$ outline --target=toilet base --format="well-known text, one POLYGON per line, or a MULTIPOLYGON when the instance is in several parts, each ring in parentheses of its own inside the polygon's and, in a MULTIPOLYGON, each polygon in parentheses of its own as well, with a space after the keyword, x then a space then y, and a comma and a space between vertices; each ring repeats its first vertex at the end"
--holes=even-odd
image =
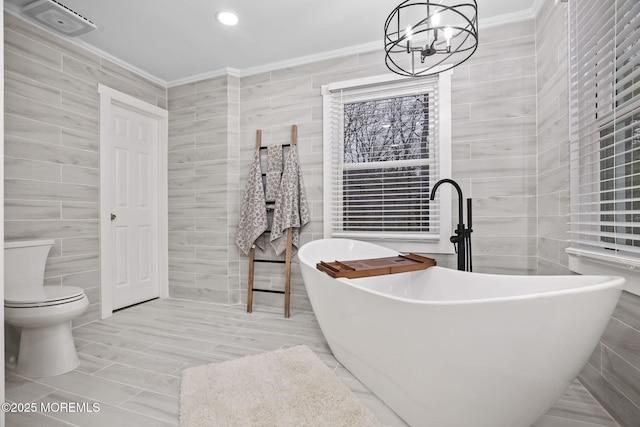
POLYGON ((48 327, 30 328, 22 327, 17 365, 15 372, 21 375, 32 377, 52 376, 62 374, 73 370, 78 366, 79 362, 71 329, 71 321, 56 324, 48 327))

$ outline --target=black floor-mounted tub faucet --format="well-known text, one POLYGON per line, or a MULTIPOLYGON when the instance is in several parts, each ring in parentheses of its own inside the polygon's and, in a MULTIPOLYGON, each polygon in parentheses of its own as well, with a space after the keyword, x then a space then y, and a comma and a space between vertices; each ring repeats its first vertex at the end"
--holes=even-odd
POLYGON ((459 218, 457 228, 454 235, 450 237, 450 241, 454 244, 457 254, 457 269, 463 271, 472 271, 471 246, 472 218, 472 203, 471 198, 467 198, 467 220, 468 226, 465 226, 463 219, 463 197, 461 188, 453 179, 440 179, 433 187, 431 193, 430 200, 433 201, 435 197, 436 191, 441 184, 445 183, 449 183, 457 190, 458 196, 458 216, 459 218))

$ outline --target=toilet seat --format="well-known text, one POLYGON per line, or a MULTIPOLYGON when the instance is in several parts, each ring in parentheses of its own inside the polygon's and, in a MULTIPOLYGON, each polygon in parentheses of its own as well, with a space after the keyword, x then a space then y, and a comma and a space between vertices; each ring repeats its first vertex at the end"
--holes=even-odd
POLYGON ((84 292, 81 288, 69 286, 44 286, 36 292, 16 292, 9 296, 5 296, 4 306, 11 308, 27 308, 53 306, 65 304, 80 300, 84 297, 84 292))

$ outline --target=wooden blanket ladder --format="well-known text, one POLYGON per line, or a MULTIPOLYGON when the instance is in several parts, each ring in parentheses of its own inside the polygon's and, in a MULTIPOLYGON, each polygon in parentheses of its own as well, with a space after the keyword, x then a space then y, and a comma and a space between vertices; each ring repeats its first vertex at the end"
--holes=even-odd
MULTIPOLYGON (((284 318, 290 318, 290 295, 292 244, 292 240, 293 232, 291 227, 287 231, 287 241, 284 260, 266 259, 255 259, 255 246, 250 249, 249 256, 248 290, 247 293, 247 312, 252 313, 253 297, 253 292, 275 293, 284 295, 284 318), (285 283, 284 290, 261 289, 254 287, 255 263, 266 263, 285 264, 285 283)), ((283 144, 283 147, 290 146, 292 147, 296 145, 297 133, 297 126, 293 125, 291 131, 291 144, 283 144)), ((267 149, 261 146, 261 130, 256 130, 256 149, 267 149)), ((273 209, 269 204, 266 209, 273 209)))

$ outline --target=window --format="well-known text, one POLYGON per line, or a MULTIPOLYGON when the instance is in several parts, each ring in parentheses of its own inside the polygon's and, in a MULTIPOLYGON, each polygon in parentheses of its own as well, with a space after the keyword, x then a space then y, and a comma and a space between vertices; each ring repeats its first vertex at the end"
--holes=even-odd
POLYGON ((450 232, 450 191, 444 191, 433 201, 429 200, 431 187, 439 178, 450 174, 450 73, 439 77, 420 79, 377 78, 339 83, 323 87, 325 127, 324 132, 324 169, 325 237, 345 237, 366 240, 383 240, 378 242, 399 250, 407 250, 451 253, 452 248, 448 239, 450 232), (440 231, 447 236, 441 239, 440 231))
POLYGON ((434 132, 429 130, 429 93, 414 95, 352 102, 344 104, 344 127, 343 144, 341 229, 346 232, 386 232, 393 233, 429 231, 429 138, 434 136, 434 132))
POLYGON ((626 250, 635 253, 640 253, 640 112, 618 121, 619 131, 615 133, 613 124, 600 132, 601 141, 600 146, 601 157, 600 162, 600 241, 605 249, 618 252, 626 250))
MULTIPOLYGON (((567 253, 611 264, 633 268, 640 265, 640 2, 633 0, 582 0, 570 2, 570 75, 571 140, 570 145, 571 201, 571 246, 567 253)), ((579 271, 578 261, 574 259, 572 269, 579 271)))

